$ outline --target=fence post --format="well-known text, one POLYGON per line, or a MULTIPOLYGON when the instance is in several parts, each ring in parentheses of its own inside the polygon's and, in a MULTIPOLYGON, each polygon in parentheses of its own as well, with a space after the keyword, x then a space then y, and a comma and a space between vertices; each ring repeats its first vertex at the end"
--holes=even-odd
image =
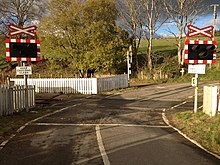
POLYGON ((92 78, 92 94, 98 94, 98 87, 97 78, 92 78))

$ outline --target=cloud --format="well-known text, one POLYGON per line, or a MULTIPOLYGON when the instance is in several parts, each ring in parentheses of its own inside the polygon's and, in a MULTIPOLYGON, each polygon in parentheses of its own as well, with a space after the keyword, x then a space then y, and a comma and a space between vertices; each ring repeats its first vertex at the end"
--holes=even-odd
POLYGON ((173 22, 166 22, 162 25, 167 26, 176 26, 176 24, 173 20, 173 22))
MULTIPOLYGON (((213 15, 209 14, 211 15, 201 16, 197 18, 199 19, 196 20, 194 25, 200 27, 200 28, 208 26, 212 26, 214 24, 213 15)), ((217 20, 217 27, 219 30, 220 26, 219 28, 220 24, 220 17, 218 17, 217 20)))
POLYGON ((160 33, 157 35, 161 38, 173 38, 175 36, 172 34, 160 33))

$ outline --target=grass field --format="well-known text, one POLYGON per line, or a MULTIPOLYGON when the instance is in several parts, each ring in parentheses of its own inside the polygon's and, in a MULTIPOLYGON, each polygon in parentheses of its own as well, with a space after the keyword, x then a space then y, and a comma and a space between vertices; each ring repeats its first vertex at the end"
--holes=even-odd
MULTIPOLYGON (((177 40, 176 42, 175 38, 163 38, 161 39, 154 39, 153 42, 153 51, 155 52, 159 51, 160 52, 172 51, 176 50, 177 52, 177 40)), ((141 53, 145 53, 147 50, 147 40, 142 40, 141 44, 140 42, 140 47, 139 52, 141 53)), ((197 38, 193 37, 189 39, 192 40, 198 39, 203 40, 211 40, 203 37, 201 37, 197 38)), ((215 41, 220 44, 220 36, 216 36, 218 37, 215 37, 215 41)), ((220 54, 220 45, 217 49, 217 53, 218 51, 220 54)), ((185 38, 183 38, 183 43, 185 42, 185 38)))
MULTIPOLYGON (((177 68, 177 41, 173 38, 165 38, 163 39, 154 39, 153 42, 153 58, 170 58, 170 61, 164 61, 166 62, 161 65, 165 65, 164 69, 168 68, 167 70, 163 70, 166 72, 173 69, 177 68), (171 66, 171 62, 175 62, 174 66, 173 63, 171 66)), ((209 65, 206 66, 206 73, 205 75, 201 75, 199 76, 201 81, 205 81, 220 80, 220 55, 219 57, 220 51, 220 45, 217 49, 217 62, 211 66, 209 65)), ((178 76, 174 78, 169 79, 168 81, 177 82, 187 82, 191 80, 191 78, 195 75, 185 74, 184 77, 180 77, 178 76)), ((140 45, 139 54, 137 55, 142 56, 146 56, 147 48, 147 40, 143 40, 140 45)), ((216 36, 218 37, 215 37, 216 42, 220 44, 220 36, 216 36)), ((200 40, 211 40, 203 37, 199 37, 200 40)), ((190 40, 194 40, 199 38, 190 38, 190 40)), ((183 38, 183 45, 185 42, 185 38, 183 38)), ((187 70, 187 66, 186 64, 186 68, 187 70)))

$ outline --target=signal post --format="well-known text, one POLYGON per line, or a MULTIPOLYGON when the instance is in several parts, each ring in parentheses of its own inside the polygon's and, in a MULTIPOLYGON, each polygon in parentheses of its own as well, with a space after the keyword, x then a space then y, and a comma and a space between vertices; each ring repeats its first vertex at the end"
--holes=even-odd
POLYGON ((29 111, 28 106, 28 91, 27 76, 32 74, 32 72, 31 67, 25 66, 25 62, 29 61, 31 62, 35 62, 40 61, 40 41, 35 39, 35 38, 36 38, 36 32, 35 32, 37 28, 36 26, 31 26, 23 28, 16 26, 11 24, 7 26, 10 28, 10 32, 7 35, 11 37, 6 39, 6 60, 10 62, 11 61, 21 61, 24 65, 20 67, 16 67, 16 74, 19 75, 23 75, 24 77, 25 98, 25 105, 26 111, 29 111), (34 39, 26 39, 16 38, 18 37, 12 38, 17 35, 27 35, 33 38, 34 38, 34 39))
POLYGON ((188 38, 195 36, 200 35, 210 38, 212 40, 191 40, 187 39, 185 42, 184 57, 184 63, 189 64, 188 67, 188 73, 196 74, 195 75, 195 76, 192 80, 192 84, 195 88, 194 103, 194 113, 198 112, 197 111, 198 93, 198 75, 201 74, 205 74, 205 70, 206 64, 212 64, 216 63, 216 58, 217 54, 216 52, 217 44, 212 33, 210 32, 214 30, 214 26, 210 26, 203 28, 199 28, 192 25, 188 25, 187 28, 188 26, 189 31, 187 35, 188 38))
POLYGON ((128 86, 130 86, 130 79, 131 71, 132 57, 132 47, 130 44, 129 49, 127 52, 127 70, 128 82, 128 86))

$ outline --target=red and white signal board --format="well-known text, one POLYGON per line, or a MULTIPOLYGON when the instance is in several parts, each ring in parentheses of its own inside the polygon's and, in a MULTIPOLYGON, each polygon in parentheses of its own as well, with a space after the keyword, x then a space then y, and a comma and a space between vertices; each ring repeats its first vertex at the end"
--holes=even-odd
POLYGON ((6 60, 9 61, 40 61, 40 42, 39 40, 27 39, 6 39, 6 60))
POLYGON ((208 26, 204 28, 199 28, 192 25, 188 25, 187 28, 188 26, 189 31, 187 35, 188 38, 200 35, 207 37, 211 39, 211 41, 205 40, 186 40, 185 44, 184 53, 184 62, 187 64, 212 64, 216 63, 216 59, 217 53, 216 54, 217 44, 212 33, 211 32, 214 28, 214 26, 208 26))

